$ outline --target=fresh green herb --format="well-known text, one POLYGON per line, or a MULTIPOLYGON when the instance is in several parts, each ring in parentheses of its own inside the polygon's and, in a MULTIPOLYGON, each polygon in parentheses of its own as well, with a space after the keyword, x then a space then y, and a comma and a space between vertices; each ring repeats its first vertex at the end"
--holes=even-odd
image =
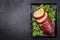
POLYGON ((36 26, 37 24, 38 23, 34 22, 33 21, 32 26, 36 26))
POLYGON ((32 35, 35 36, 43 36, 43 31, 42 31, 37 23, 35 18, 33 16, 32 19, 32 25, 33 31, 32 35))
POLYGON ((33 16, 32 18, 32 22, 35 22, 36 20, 33 16))
POLYGON ((37 31, 33 31, 32 35, 35 36, 43 36, 43 31, 41 30, 37 31))
POLYGON ((35 31, 37 31, 41 29, 37 26, 34 26, 33 29, 35 31))

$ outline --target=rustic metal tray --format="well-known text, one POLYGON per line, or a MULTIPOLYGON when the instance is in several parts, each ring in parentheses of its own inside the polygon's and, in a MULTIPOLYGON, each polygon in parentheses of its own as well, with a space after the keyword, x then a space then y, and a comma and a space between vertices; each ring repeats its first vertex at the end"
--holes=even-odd
POLYGON ((31 20, 31 36, 33 31, 32 24, 32 16, 34 12, 34 8, 35 6, 39 6, 40 4, 49 5, 56 11, 56 14, 55 19, 56 19, 54 25, 53 23, 54 27, 54 32, 55 30, 54 34, 50 35, 46 35, 45 32, 43 36, 37 36, 34 38, 39 37, 56 37, 57 33, 57 4, 55 3, 31 3, 31 16, 30 14, 31 20))

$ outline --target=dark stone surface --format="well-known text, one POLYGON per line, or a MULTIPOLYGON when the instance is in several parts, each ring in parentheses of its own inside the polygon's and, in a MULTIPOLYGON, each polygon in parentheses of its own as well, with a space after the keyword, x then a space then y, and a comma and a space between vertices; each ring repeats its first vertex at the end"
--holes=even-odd
POLYGON ((29 25, 30 21, 30 11, 29 13, 30 9, 30 4, 29 0, 1 0, 0 3, 0 39, 3 40, 30 40, 30 32, 29 34, 30 30, 30 23, 29 25))
MULTIPOLYGON (((0 40, 32 40, 32 38, 31 38, 31 33, 30 33, 30 7, 31 5, 30 4, 34 2, 37 3, 39 2, 39 3, 47 3, 48 2, 49 3, 49 2, 51 3, 54 2, 55 3, 56 2, 58 6, 57 6, 58 10, 57 11, 58 14, 57 14, 58 16, 57 16, 57 37, 54 38, 40 38, 40 39, 38 39, 38 40, 59 40, 60 39, 60 35, 59 34, 60 34, 60 31, 59 30, 60 30, 60 27, 59 27, 60 25, 59 24, 60 24, 59 20, 60 20, 60 14, 59 13, 60 13, 60 9, 59 9, 60 7, 59 6, 60 6, 59 1, 56 0, 56 1, 55 0, 40 0, 40 1, 39 0, 37 1, 37 0, 0 0, 0 40)), ((36 40, 37 40, 37 39, 36 40)))

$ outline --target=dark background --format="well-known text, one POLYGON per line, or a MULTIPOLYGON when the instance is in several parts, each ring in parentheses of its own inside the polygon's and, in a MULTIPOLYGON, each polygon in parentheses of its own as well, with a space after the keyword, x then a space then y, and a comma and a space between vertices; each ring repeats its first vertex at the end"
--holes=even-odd
POLYGON ((38 39, 38 38, 34 40, 60 40, 60 26, 59 28, 60 24, 60 21, 59 23, 60 17, 60 2, 59 4, 60 1, 58 0, 0 0, 0 40, 33 40, 32 36, 31 38, 30 25, 30 11, 31 3, 57 3, 57 36, 53 38, 42 38, 38 39))

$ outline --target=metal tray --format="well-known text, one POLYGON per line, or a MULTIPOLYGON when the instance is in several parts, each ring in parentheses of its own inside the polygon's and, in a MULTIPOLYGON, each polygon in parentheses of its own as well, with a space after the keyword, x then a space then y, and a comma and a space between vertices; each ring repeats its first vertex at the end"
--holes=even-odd
MULTIPOLYGON (((46 35, 45 32, 43 36, 36 36, 35 38, 37 37, 56 37, 57 34, 57 4, 56 3, 31 3, 31 14, 30 17, 31 17, 31 19, 32 19, 32 15, 34 13, 34 7, 40 5, 40 4, 49 5, 56 11, 56 16, 55 17, 56 20, 55 20, 55 23, 53 24, 54 26, 55 33, 51 35, 46 35)), ((32 22, 31 22, 31 35, 32 35, 33 29, 32 29, 32 22)), ((32 21, 32 20, 31 20, 32 21)))

